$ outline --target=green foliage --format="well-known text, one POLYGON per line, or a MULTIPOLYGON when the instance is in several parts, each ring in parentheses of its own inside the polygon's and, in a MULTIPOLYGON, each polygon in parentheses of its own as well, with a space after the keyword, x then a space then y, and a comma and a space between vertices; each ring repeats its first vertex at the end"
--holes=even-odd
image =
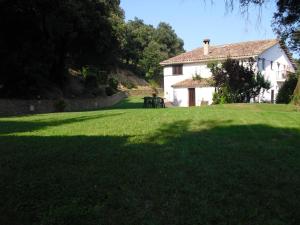
POLYGON ((103 72, 124 64, 134 72, 146 79, 154 79, 158 82, 162 80, 162 69, 159 65, 159 62, 170 57, 183 52, 183 41, 176 34, 170 25, 161 22, 157 28, 146 24, 141 20, 137 18, 126 23, 124 19, 124 13, 120 6, 120 0, 66 0, 58 1, 46 0, 42 1, 38 0, 25 1, 15 0, 2 0, 0 4, 0 24, 2 31, 0 37, 1 58, 0 63, 0 97, 35 97, 41 93, 44 86, 50 85, 62 90, 67 81, 68 68, 82 68, 82 74, 85 80, 90 76, 96 76, 98 84, 107 84, 107 72, 103 72))
POLYGON ((117 79, 114 78, 110 78, 108 81, 108 82, 109 88, 110 86, 113 90, 117 90, 118 88, 119 83, 117 79))
POLYGON ((148 82, 152 89, 156 90, 156 89, 160 87, 160 85, 156 82, 158 81, 153 80, 149 80, 148 82))
POLYGON ((297 70, 296 72, 298 77, 298 81, 295 89, 293 94, 293 98, 292 100, 293 104, 298 105, 300 105, 300 77, 299 79, 300 75, 300 59, 299 59, 295 62, 297 62, 297 70))
POLYGON ((136 87, 137 86, 133 85, 135 84, 129 81, 122 81, 121 84, 128 89, 132 89, 136 87))
POLYGON ((54 107, 57 113, 58 112, 64 112, 66 107, 67 107, 67 103, 62 99, 60 100, 59 100, 54 103, 54 107))
POLYGON ((213 94, 213 104, 224 104, 233 103, 233 99, 227 87, 220 87, 218 91, 213 94))
POLYGON ((211 70, 216 88, 217 88, 218 95, 215 96, 216 104, 222 101, 228 103, 230 102, 235 103, 250 102, 251 98, 258 96, 263 89, 270 89, 270 83, 265 80, 264 76, 259 73, 255 73, 253 69, 254 60, 249 58, 247 67, 243 65, 237 60, 232 59, 228 59, 221 64, 222 65, 214 64, 211 65, 211 70), (225 98, 220 98, 223 96, 225 98))
POLYGON ((160 23, 156 29, 153 26, 145 24, 144 21, 137 18, 136 17, 133 21, 129 21, 126 26, 126 33, 125 37, 126 41, 124 48, 123 55, 124 60, 128 65, 133 66, 133 70, 138 71, 140 75, 148 80, 155 79, 158 83, 163 79, 162 72, 162 67, 158 64, 162 61, 168 58, 176 55, 180 53, 184 52, 183 45, 183 41, 179 38, 177 36, 171 26, 165 23, 160 23))
POLYGON ((201 75, 197 74, 193 76, 193 80, 201 80, 202 79, 201 75))
POLYGON ((167 53, 161 51, 162 47, 161 45, 154 41, 151 41, 148 45, 144 50, 142 57, 140 60, 140 64, 145 71, 145 76, 147 80, 153 79, 158 80, 163 76, 162 69, 162 68, 159 64, 160 62, 168 57, 167 53))
MULTIPOLYGON (((290 48, 296 52, 299 52, 300 48, 300 0, 273 0, 277 6, 277 10, 274 14, 273 18, 274 20, 272 24, 274 30, 278 35, 283 40, 288 42, 290 48)), ((253 10, 249 10, 253 4, 262 7, 264 3, 266 6, 269 2, 269 0, 239 0, 240 6, 242 12, 247 14, 247 16, 251 16, 249 14, 253 10)), ((226 6, 231 10, 233 9, 235 2, 236 4, 235 0, 226 0, 226 6)))
POLYGON ((75 68, 80 68, 84 65, 95 65, 105 68, 112 64, 116 61, 116 50, 119 49, 119 40, 114 31, 112 21, 110 18, 113 15, 121 15, 121 11, 119 7, 119 0, 105 0, 101 1, 79 0, 66 0, 58 1, 46 0, 42 1, 36 0, 27 1, 11 0, 3 0, 0 4, 0 25, 2 30, 0 38, 1 59, 0 62, 0 83, 4 86, 1 91, 0 95, 5 96, 29 96, 37 93, 32 93, 31 89, 39 90, 42 80, 48 81, 62 87, 66 79, 67 69, 70 64, 75 68))
POLYGON ((288 78, 283 84, 280 88, 276 99, 276 103, 282 103, 287 104, 291 102, 293 98, 293 94, 297 84, 298 80, 298 76, 295 74, 289 74, 288 78))

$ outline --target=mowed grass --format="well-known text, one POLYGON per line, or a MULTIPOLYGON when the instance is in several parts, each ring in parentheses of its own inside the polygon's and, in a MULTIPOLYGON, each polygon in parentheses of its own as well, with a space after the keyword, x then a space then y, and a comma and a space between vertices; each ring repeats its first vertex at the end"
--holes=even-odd
POLYGON ((299 225, 300 221, 300 114, 295 107, 283 105, 226 105, 195 108, 142 109, 141 97, 127 99, 111 109, 89 112, 53 114, 0 118, 0 225, 52 225, 56 224, 101 225, 222 225, 299 225))

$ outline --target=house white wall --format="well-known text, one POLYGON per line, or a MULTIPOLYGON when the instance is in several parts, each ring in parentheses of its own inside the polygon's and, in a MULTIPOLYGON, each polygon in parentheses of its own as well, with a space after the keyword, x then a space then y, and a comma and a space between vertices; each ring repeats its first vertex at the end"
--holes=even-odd
POLYGON ((176 88, 174 89, 173 90, 174 99, 173 103, 175 106, 186 107, 190 106, 188 104, 188 89, 186 88, 176 88))
POLYGON ((210 106, 213 102, 213 95, 215 91, 215 88, 213 87, 204 87, 202 88, 196 88, 196 106, 201 106, 201 102, 203 101, 207 101, 210 106))
POLYGON ((285 75, 287 74, 287 71, 291 72, 295 72, 293 66, 285 52, 282 49, 279 44, 276 44, 276 45, 270 48, 264 52, 260 55, 259 54, 259 58, 264 58, 265 60, 265 68, 261 67, 263 63, 261 59, 258 63, 258 70, 263 74, 266 79, 270 81, 271 85, 271 89, 267 91, 265 91, 258 97, 261 102, 265 101, 270 102, 271 100, 271 93, 273 89, 275 99, 281 86, 286 79, 285 75), (273 62, 273 65, 271 69, 271 66, 271 62, 273 62), (278 64, 279 62, 279 66, 278 68, 278 64))
MULTIPOLYGON (((262 60, 261 60, 254 64, 256 70, 261 72, 271 83, 271 89, 268 91, 264 91, 259 97, 259 102, 267 101, 271 101, 271 93, 274 89, 274 98, 275 100, 279 89, 282 84, 286 79, 282 74, 286 74, 286 71, 295 72, 293 66, 285 53, 282 49, 279 44, 277 44, 270 48, 257 57, 265 60, 265 68, 262 68, 262 60), (271 69, 271 61, 273 61, 273 66, 271 69), (281 64, 278 68, 277 63, 281 64)), ((208 78, 212 75, 206 63, 193 63, 189 64, 183 64, 183 75, 172 75, 172 66, 164 66, 164 95, 167 100, 168 101, 172 102, 176 105, 184 107, 188 106, 188 88, 172 88, 172 85, 187 79, 192 79, 194 76, 199 75, 203 78, 208 78)), ((202 100, 207 101, 211 104, 214 91, 214 88, 196 88, 196 105, 199 106, 202 100)))
POLYGON ((183 67, 183 74, 181 75, 172 75, 172 66, 168 66, 164 67, 164 95, 167 100, 168 101, 173 102, 174 100, 174 90, 171 86, 186 79, 191 79, 195 76, 200 74, 202 78, 207 78, 211 77, 211 73, 209 68, 208 68, 206 64, 202 64, 198 63, 199 64, 184 64, 183 67))
MULTIPOLYGON (((209 105, 213 103, 213 93, 215 92, 215 88, 213 87, 205 87, 203 88, 195 88, 195 95, 196 99, 195 100, 196 106, 201 106, 201 102, 203 101, 207 101, 209 105)), ((174 100, 173 103, 175 106, 186 107, 190 106, 189 105, 189 97, 188 88, 174 88, 173 91, 174 100)))

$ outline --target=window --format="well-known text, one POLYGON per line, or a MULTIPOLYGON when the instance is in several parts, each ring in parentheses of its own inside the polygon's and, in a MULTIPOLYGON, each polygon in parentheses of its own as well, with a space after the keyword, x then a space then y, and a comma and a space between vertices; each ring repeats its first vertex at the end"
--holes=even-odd
POLYGON ((273 61, 271 61, 271 70, 273 70, 273 61))
POLYGON ((183 65, 174 65, 173 68, 173 75, 182 75, 183 73, 183 65))
POLYGON ((265 59, 263 57, 262 62, 262 69, 265 70, 265 59))

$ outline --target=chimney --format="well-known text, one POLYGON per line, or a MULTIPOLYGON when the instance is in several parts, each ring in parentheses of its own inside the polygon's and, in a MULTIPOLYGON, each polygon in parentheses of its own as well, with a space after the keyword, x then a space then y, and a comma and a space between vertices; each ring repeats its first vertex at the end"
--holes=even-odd
POLYGON ((204 49, 203 47, 204 51, 204 55, 208 55, 209 53, 209 51, 210 39, 205 39, 203 40, 204 44, 204 49))

